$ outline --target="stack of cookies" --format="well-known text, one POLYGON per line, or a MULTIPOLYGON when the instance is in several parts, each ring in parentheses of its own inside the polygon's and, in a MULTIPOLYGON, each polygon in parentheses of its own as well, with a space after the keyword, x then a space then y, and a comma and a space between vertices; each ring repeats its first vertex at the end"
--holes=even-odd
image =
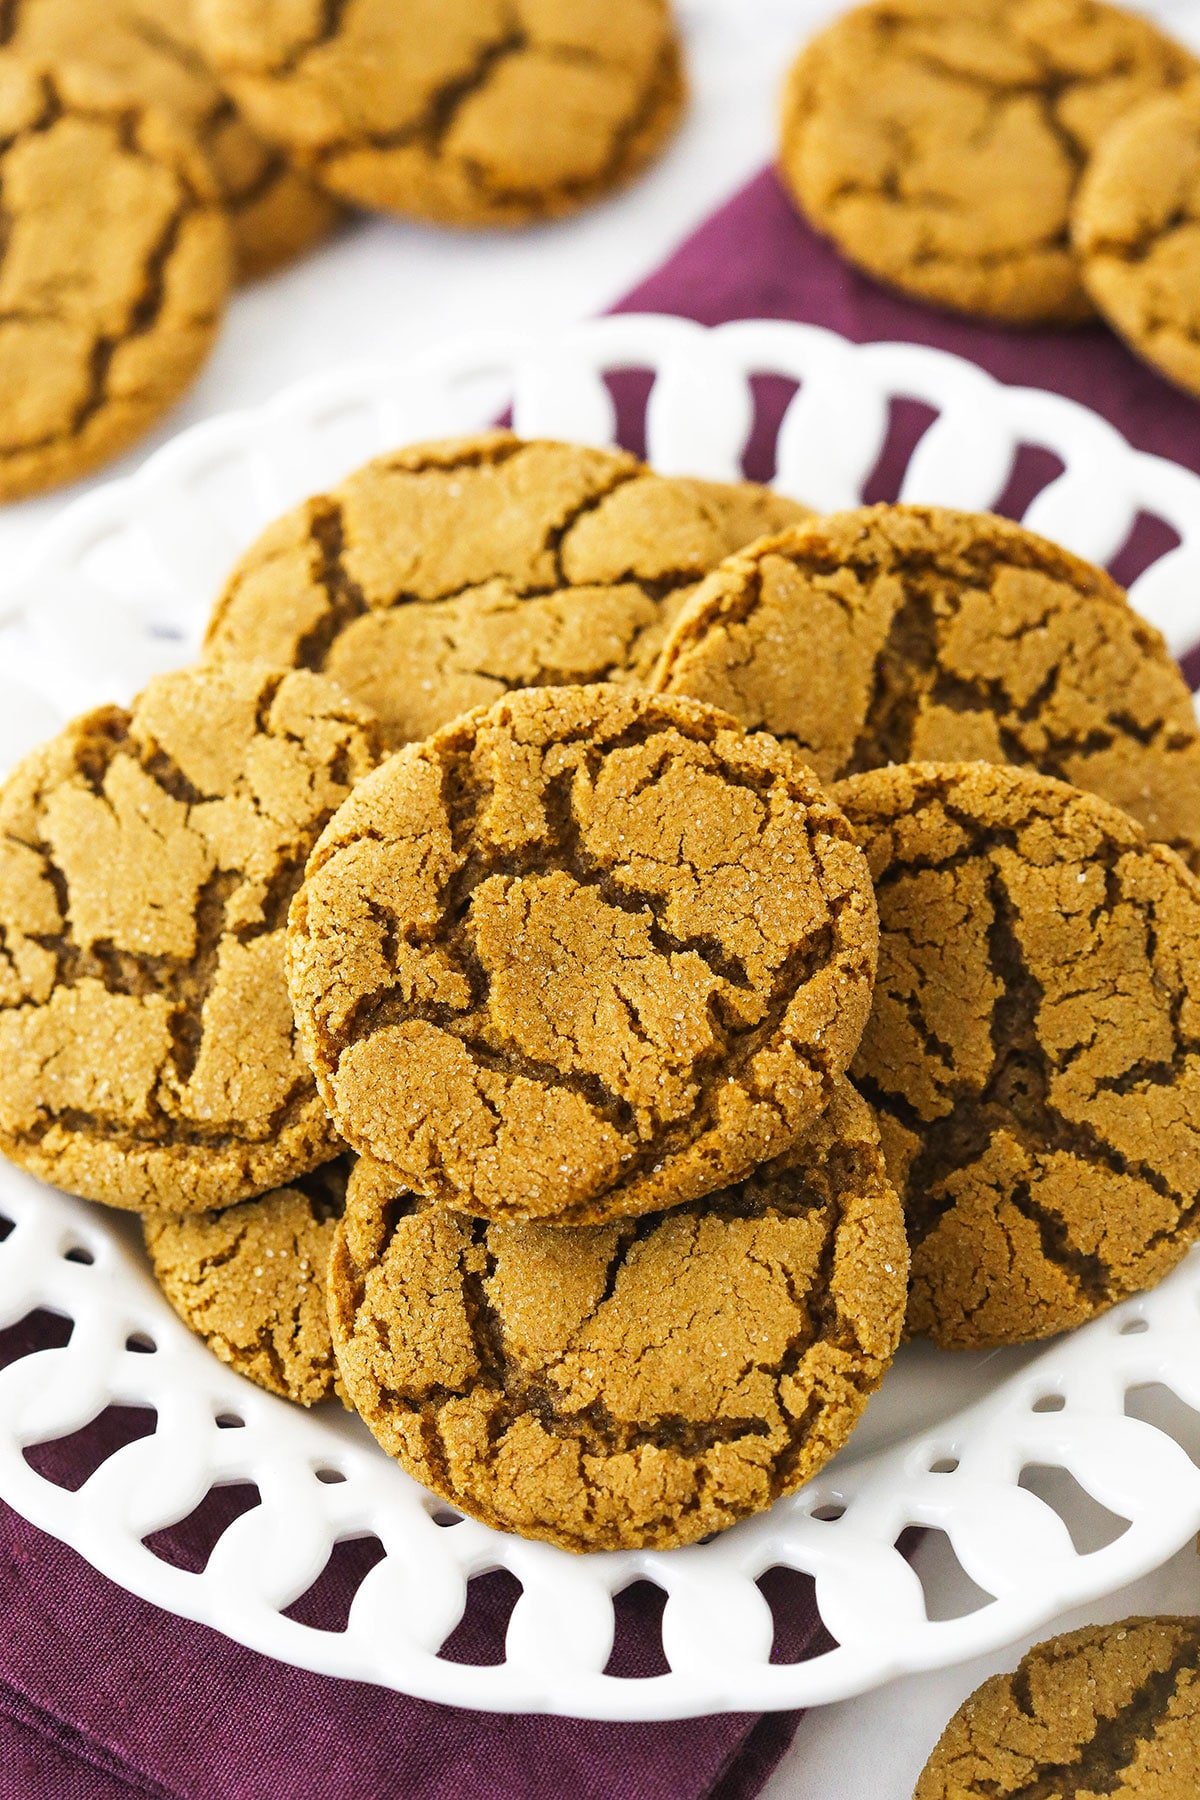
POLYGON ((667 0, 426 0, 298 10, 282 0, 10 0, 0 11, 0 173, 5 199, 4 255, 0 267, 0 501, 28 494, 87 473, 142 435, 194 380, 214 343, 233 279, 262 276, 320 242, 351 203, 460 228, 524 224, 578 210, 632 179, 660 149, 681 117, 685 93, 680 46, 667 0))
POLYGON ((1187 389, 1200 391, 1200 62, 1146 19, 1100 0, 871 0, 840 17, 806 47, 790 73, 784 107, 780 161, 783 178, 802 211, 856 264, 907 293, 956 310, 1011 324, 1065 324, 1103 315, 1137 352, 1187 389))
POLYGON ((575 1549, 690 1543, 799 1487, 847 1439, 906 1329, 952 1347, 1021 1342, 1069 1328, 1168 1270, 1196 1234, 1200 1163, 1200 744, 1189 696, 1163 645, 1104 573, 999 518, 887 505, 822 519, 763 488, 660 477, 628 455, 494 434, 395 452, 276 522, 240 562, 215 605, 200 666, 156 679, 130 708, 90 713, 25 761, 0 792, 0 1148, 21 1166, 84 1197, 140 1211, 154 1271, 176 1309, 225 1361, 305 1405, 336 1392, 418 1480, 477 1518, 575 1549))

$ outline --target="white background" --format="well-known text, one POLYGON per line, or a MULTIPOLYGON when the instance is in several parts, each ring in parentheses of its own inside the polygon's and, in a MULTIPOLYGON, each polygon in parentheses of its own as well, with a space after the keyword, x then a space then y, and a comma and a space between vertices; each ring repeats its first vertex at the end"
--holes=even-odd
MULTIPOLYGON (((385 220, 357 221, 305 262, 236 296, 215 355, 191 396, 153 440, 106 473, 122 473, 185 424, 267 398, 294 379, 363 357, 401 355, 480 325, 558 323, 604 310, 652 269, 772 155, 778 89, 788 59, 816 24, 840 9, 839 0, 678 0, 688 40, 693 102, 687 123, 666 156, 636 188, 575 221, 513 235, 446 235, 385 220)), ((811 1713, 802 1720, 791 1749, 765 1791, 765 1800, 908 1800, 927 1754, 955 1708, 986 1675, 1013 1666, 1024 1645, 947 1671, 903 1679, 871 1694, 811 1713)), ((1190 1546, 1153 1576, 1038 1633, 1145 1611, 1200 1611, 1200 1559, 1190 1546)), ((11 572, 35 529, 62 508, 64 493, 0 511, 0 574, 11 572)), ((1141 7, 1200 48, 1200 0, 1142 0, 1141 7)))

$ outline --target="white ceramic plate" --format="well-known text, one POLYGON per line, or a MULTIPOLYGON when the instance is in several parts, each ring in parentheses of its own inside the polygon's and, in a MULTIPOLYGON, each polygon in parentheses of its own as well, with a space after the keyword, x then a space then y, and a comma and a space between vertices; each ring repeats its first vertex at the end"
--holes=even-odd
MULTIPOLYGON (((1047 1348, 974 1357, 906 1348, 846 1451, 807 1489, 712 1541, 680 1551, 573 1556, 456 1519, 385 1458, 358 1423, 332 1406, 307 1414, 257 1390, 216 1361, 173 1317, 148 1275, 134 1222, 69 1199, 1 1166, 0 1329, 41 1307, 73 1321, 67 1345, 24 1357, 0 1372, 0 1496, 131 1591, 285 1661, 459 1705, 633 1719, 802 1706, 851 1695, 897 1674, 975 1656, 1158 1564, 1200 1526, 1200 1251, 1157 1289, 1047 1348), (37 1474, 23 1451, 77 1431, 113 1404, 155 1408, 154 1430, 109 1456, 74 1493, 37 1474), (803 1664, 770 1662, 775 1619, 757 1580, 773 1566, 809 1573, 834 1648, 803 1664), (165 1563, 142 1540, 189 1515, 215 1485, 255 1482, 262 1500, 227 1528, 199 1574, 165 1563), (521 1583, 501 1662, 478 1666, 438 1655, 471 1600, 471 1578, 504 1567, 521 1583), (665 1673, 637 1681, 605 1673, 614 1635, 613 1597, 641 1578, 662 1588, 665 1673), (377 1536, 384 1553, 357 1590, 344 1631, 320 1631, 284 1613, 317 1579, 339 1540, 377 1536), (974 1609, 949 1619, 936 1556, 919 1579, 896 1545, 914 1525, 942 1533, 942 1575, 956 1562, 978 1588, 974 1609)), ((606 372, 634 368, 653 373, 645 427, 650 459, 664 471, 735 477, 755 412, 751 375, 779 374, 800 385, 777 432, 777 484, 821 508, 855 503, 886 442, 892 400, 918 398, 937 415, 908 461, 903 497, 984 508, 1002 495, 1020 445, 1052 450, 1064 467, 1027 509, 1028 523, 1100 562, 1116 555, 1142 511, 1170 524, 1180 542, 1138 578, 1132 597, 1179 650, 1200 641, 1200 479, 1135 450, 1092 412, 1048 393, 1002 387, 971 365, 928 348, 854 345, 801 324, 745 322, 708 331, 675 319, 631 316, 599 320, 536 343, 509 336, 473 339, 413 365, 350 369, 292 389, 268 406, 191 429, 136 474, 65 509, 0 600, 0 765, 81 706, 131 695, 153 670, 187 659, 219 582, 237 552, 280 510, 389 445, 478 427, 511 400, 519 431, 604 443, 615 430, 606 372)))

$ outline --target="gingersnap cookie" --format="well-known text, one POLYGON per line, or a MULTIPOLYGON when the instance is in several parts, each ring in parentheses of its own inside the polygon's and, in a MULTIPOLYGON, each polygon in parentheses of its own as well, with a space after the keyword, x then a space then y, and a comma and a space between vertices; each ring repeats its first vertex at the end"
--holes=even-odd
POLYGON ((810 1139, 738 1184, 675 1211, 568 1232, 542 1224, 482 1222, 420 1205, 366 1161, 353 1176, 330 1267, 331 1324, 342 1378, 353 1402, 382 1446, 436 1494, 496 1528, 582 1550, 687 1544, 759 1510, 803 1484, 845 1441, 895 1353, 904 1311, 906 1252, 899 1202, 887 1181, 871 1112, 842 1079, 810 1139))
POLYGON ((1150 101, 1126 116, 1104 137, 1080 187, 1073 216, 1073 240, 1088 291, 1099 310, 1137 353, 1187 390, 1200 394, 1200 84, 1198 80, 1177 93, 1150 101))
POLYGON ((260 1386, 308 1407, 341 1390, 329 1329, 327 1276, 335 1226, 343 1211, 350 1159, 344 1156, 267 1193, 221 1210, 187 1214, 148 1214, 142 1219, 145 1242, 156 1279, 169 1303, 190 1329, 222 1360, 260 1386))
POLYGON ((1068 219, 1080 178, 1104 130, 1133 105, 1181 82, 1198 69, 1194 58, 1144 19, 1098 0, 876 0, 842 16, 810 42, 791 71, 784 104, 780 161, 782 176, 801 209, 854 263, 894 287, 951 309, 1013 323, 1076 322, 1092 312, 1070 244, 1068 219))
POLYGON ((1200 883, 1172 851, 1149 842, 1135 822, 1105 802, 1036 773, 977 763, 903 765, 854 777, 834 789, 871 864, 880 913, 879 967, 872 1012, 850 1074, 878 1114, 888 1168, 905 1204, 912 1256, 908 1330, 951 1348, 1029 1341, 1075 1326, 1124 1296, 1153 1284, 1180 1259, 1200 1228, 1200 883))
POLYGON ((1056 1800, 1059 1795, 1084 1800, 1192 1800, 1200 1790, 1200 1619, 1193 1617, 1132 1618, 1114 1625, 1085 1627, 1034 1646, 1011 1675, 994 1676, 979 1687, 949 1723, 918 1782, 913 1800, 1056 1800))
POLYGON ((283 969, 285 915, 318 832, 374 758, 374 724, 331 683, 309 674, 233 664, 157 676, 127 711, 111 706, 84 715, 22 762, 0 790, 0 1151, 31 1173, 84 1197, 138 1210, 193 1211, 232 1203, 296 1177, 334 1156, 340 1147, 297 1046, 283 969))
POLYGON ((730 559, 703 584, 679 618, 650 684, 660 692, 685 693, 728 710, 749 730, 763 728, 795 746, 827 781, 892 762, 977 759, 1031 766, 1112 801, 1195 864, 1200 864, 1200 740, 1190 694, 1159 633, 1137 615, 1107 573, 1005 519, 944 509, 883 505, 814 520, 730 559))
POLYGON ((244 277, 260 276, 310 247, 329 232, 340 213, 339 206, 310 179, 293 168, 282 152, 258 136, 218 84, 199 51, 192 19, 192 0, 108 0, 100 7, 91 0, 11 0, 0 15, 0 44, 38 61, 82 63, 110 78, 137 105, 153 105, 172 115, 195 136, 208 159, 232 230, 238 272, 244 277))
POLYGON ((609 680, 645 685, 672 621, 700 579, 736 548, 809 515, 806 508, 761 486, 660 477, 628 454, 491 433, 474 438, 419 445, 375 459, 331 492, 315 497, 271 525, 234 569, 209 625, 205 653, 212 659, 251 657, 324 671, 375 712, 392 747, 426 736, 449 720, 516 687, 609 680))
POLYGON ((288 937, 289 984, 304 1049, 340 1133, 418 1194, 471 1215, 585 1224, 680 1204, 743 1176, 811 1126, 856 1047, 869 1006, 876 945, 875 907, 865 862, 844 818, 793 754, 766 737, 746 738, 727 716, 684 700, 658 700, 607 686, 520 691, 399 752, 357 788, 321 836, 290 914, 288 937))
POLYGON ((438 222, 466 226, 514 225, 573 212, 627 182, 651 159, 677 124, 686 95, 678 39, 666 0, 405 0, 299 13, 286 0, 196 0, 197 27, 207 56, 248 119, 331 192, 359 204, 438 222))
POLYGON ((4 255, 0 268, 0 499, 11 499, 69 480, 99 465, 145 432, 191 383, 210 349, 227 294, 230 262, 228 230, 208 165, 188 133, 164 112, 134 104, 90 70, 30 62, 0 50, 0 173, 5 209, 4 255))

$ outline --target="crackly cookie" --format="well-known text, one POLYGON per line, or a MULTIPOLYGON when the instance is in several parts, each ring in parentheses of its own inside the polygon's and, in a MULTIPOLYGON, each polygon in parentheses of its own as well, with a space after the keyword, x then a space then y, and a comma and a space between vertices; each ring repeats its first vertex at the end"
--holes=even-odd
POLYGON ((286 0, 196 0, 198 29, 208 57, 246 115, 330 191, 356 203, 438 222, 469 226, 512 225, 574 211, 626 182, 648 162, 678 122, 685 89, 678 39, 666 0, 405 0, 358 0, 354 6, 296 8, 286 0))
POLYGON ((0 500, 54 486, 94 467, 141 435, 188 387, 209 351, 228 292, 230 258, 228 230, 208 165, 189 134, 164 112, 131 104, 100 77, 71 65, 51 68, 0 50, 0 180, 4 196, 4 252, 0 268, 0 500))
POLYGON ((796 746, 825 780, 906 760, 987 760, 1032 766, 1111 800, 1194 863, 1200 862, 1200 739, 1190 694, 1159 633, 1138 616, 1108 574, 1017 525, 997 517, 922 507, 877 506, 815 520, 730 559, 705 582, 679 617, 651 686, 704 699, 796 746))
POLYGON ((872 1013, 850 1073, 878 1114, 889 1169, 904 1202, 913 1254, 908 1329, 950 1348, 1027 1341, 1069 1328, 1161 1277, 1185 1253, 1200 1225, 1200 883, 1172 851, 1149 843, 1135 822, 1101 800, 1029 771, 977 763, 901 765, 852 778, 833 789, 868 857, 881 914, 879 964, 872 1013))
POLYGON ((1122 119, 1103 139, 1081 185, 1073 217, 1073 240, 1088 290, 1100 311, 1140 355, 1191 392, 1200 393, 1200 80, 1175 93, 1152 100, 1122 119))
POLYGON ((210 622, 205 652, 214 659, 248 656, 325 671, 376 712, 393 747, 427 735, 450 719, 515 687, 608 680, 642 683, 648 678, 669 626, 697 582, 735 548, 807 516, 806 508, 761 486, 661 477, 627 454, 492 433, 469 439, 415 446, 372 461, 332 492, 317 496, 271 525, 235 568, 210 622))
POLYGON ((1144 19, 1096 0, 880 0, 847 13, 810 42, 792 70, 785 97, 780 160, 783 177, 802 209, 856 264, 897 288, 944 306, 1013 323, 1072 322, 1092 311, 1069 243, 1069 215, 1081 174, 1104 129, 1139 101, 1180 83, 1198 68, 1194 58, 1144 19))
POLYGON ((764 735, 748 739, 727 716, 683 700, 657 700, 606 685, 520 691, 399 752, 357 788, 321 837, 289 916, 289 981, 304 1048, 339 1131, 355 1150, 375 1156, 412 1190, 469 1214, 585 1223, 682 1204, 779 1153, 817 1117, 856 1046, 869 1006, 877 930, 870 879, 844 819, 796 757, 764 735))
POLYGON ((127 711, 112 706, 84 715, 22 762, 0 790, 0 1150, 31 1173, 87 1198, 141 1210, 189 1211, 228 1204, 293 1178, 335 1155, 339 1146, 297 1046, 283 971, 285 913, 319 830, 374 759, 374 724, 331 683, 304 671, 285 673, 250 664, 159 675, 127 711))
POLYGON ((1200 1618, 1132 1618, 1116 1624, 1088 1627, 1035 1645, 1012 1673, 992 1677, 972 1694, 947 1726, 918 1782, 913 1800, 1051 1800, 1068 1795, 1078 1800, 1192 1800, 1200 1790, 1200 1618))
POLYGON ((187 1214, 148 1214, 142 1219, 145 1243, 158 1284, 175 1311, 217 1356, 260 1386, 308 1407, 340 1389, 328 1322, 327 1272, 336 1223, 342 1213, 350 1160, 343 1156, 267 1193, 221 1210, 187 1214))
POLYGON ((138 104, 155 105, 176 118, 194 134, 212 166, 219 197, 228 214, 239 272, 244 276, 261 275, 309 247, 330 230, 341 209, 312 180, 295 170, 281 151, 259 138, 218 84, 198 50, 192 18, 192 0, 62 0, 10 0, 0 15, 0 43, 35 60, 72 61, 102 72, 138 104))
POLYGON ((871 1112, 843 1079, 811 1138, 737 1185, 675 1211, 568 1232, 530 1223, 487 1223, 418 1204, 366 1161, 356 1168, 330 1270, 331 1322, 343 1381, 352 1400, 383 1447, 437 1494, 496 1527, 577 1550, 683 1545, 761 1509, 806 1481, 844 1442, 889 1364, 901 1334, 907 1257, 899 1202, 887 1181, 871 1112))

